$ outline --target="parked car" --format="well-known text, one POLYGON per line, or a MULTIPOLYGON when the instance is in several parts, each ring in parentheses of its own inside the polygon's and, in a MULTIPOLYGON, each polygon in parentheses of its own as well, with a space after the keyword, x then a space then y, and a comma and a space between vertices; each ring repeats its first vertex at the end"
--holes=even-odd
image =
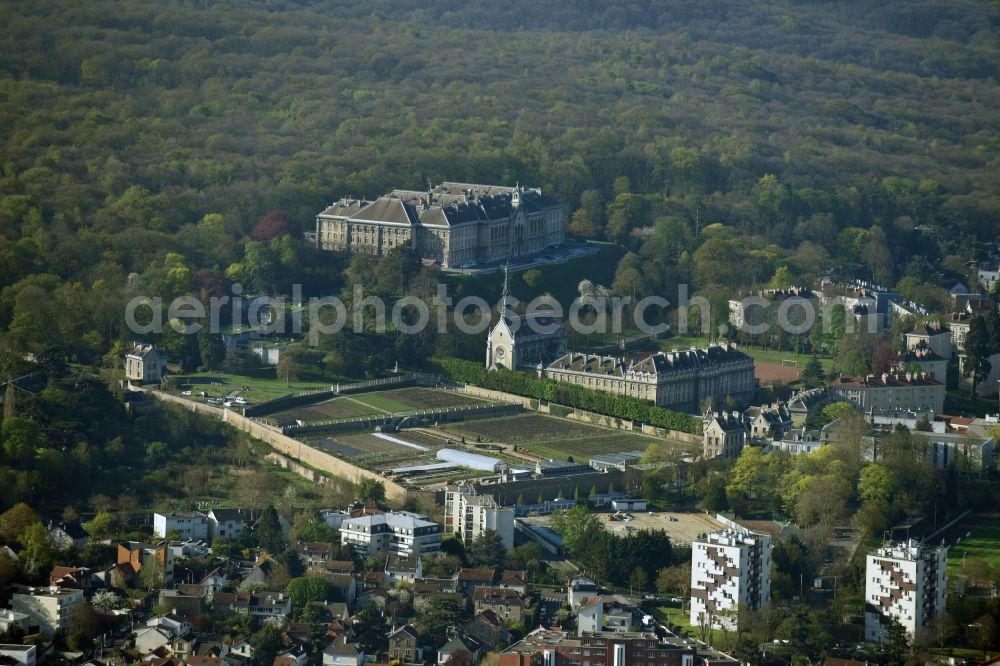
POLYGON ((183 396, 190 396, 192 395, 192 391, 190 390, 185 390, 181 392, 182 397, 183 396))

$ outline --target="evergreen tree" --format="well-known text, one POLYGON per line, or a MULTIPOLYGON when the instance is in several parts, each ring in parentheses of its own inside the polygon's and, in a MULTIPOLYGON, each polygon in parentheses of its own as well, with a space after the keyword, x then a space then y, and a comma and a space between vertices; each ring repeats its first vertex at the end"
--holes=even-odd
POLYGON ((226 357, 226 348, 220 335, 216 333, 211 333, 208 326, 204 326, 198 333, 198 344, 201 363, 201 366, 213 371, 220 366, 226 357))
POLYGON ((990 375, 991 365, 989 358, 993 349, 992 343, 985 319, 979 315, 970 320, 970 327, 966 338, 965 347, 966 355, 963 373, 971 382, 971 397, 976 398, 978 385, 990 375))
POLYGON ((254 537, 257 545, 262 548, 271 553, 278 553, 284 548, 284 540, 280 523, 277 512, 273 507, 267 507, 262 513, 254 527, 254 537))
POLYGON ((496 568, 502 566, 506 558, 506 549, 499 534, 493 530, 486 530, 474 539, 467 552, 468 561, 472 566, 488 568, 496 568))
POLYGON ((821 364, 817 357, 813 356, 806 365, 801 376, 801 382, 805 388, 812 388, 820 386, 825 380, 825 374, 821 364))

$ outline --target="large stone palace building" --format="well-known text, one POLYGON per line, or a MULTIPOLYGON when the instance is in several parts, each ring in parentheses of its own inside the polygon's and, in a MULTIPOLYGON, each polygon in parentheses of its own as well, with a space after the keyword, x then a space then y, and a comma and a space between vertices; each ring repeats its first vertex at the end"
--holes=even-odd
POLYGON ((395 190, 373 201, 348 198, 335 202, 317 216, 316 241, 318 247, 325 250, 354 252, 380 256, 399 246, 411 247, 423 258, 436 261, 444 268, 466 267, 536 253, 565 242, 566 208, 561 202, 545 194, 538 188, 512 187, 446 182, 426 191, 395 190))
POLYGON ((638 360, 571 352, 556 360, 543 369, 544 376, 559 381, 574 383, 590 388, 652 401, 658 406, 688 412, 699 412, 703 400, 710 399, 714 404, 723 405, 728 401, 743 407, 752 400, 757 389, 753 358, 739 351, 733 344, 712 344, 706 348, 660 352, 638 360))

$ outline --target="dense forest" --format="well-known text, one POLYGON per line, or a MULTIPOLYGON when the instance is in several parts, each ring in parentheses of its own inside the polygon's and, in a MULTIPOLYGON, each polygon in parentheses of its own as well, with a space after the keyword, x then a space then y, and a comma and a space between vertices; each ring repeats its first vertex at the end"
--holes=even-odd
POLYGON ((934 300, 933 282, 941 268, 960 276, 1000 231, 1000 200, 997 190, 1000 47, 996 37, 1000 11, 991 3, 738 1, 532 2, 346 2, 82 2, 43 0, 4 3, 0 25, 0 329, 15 348, 38 351, 47 343, 63 344, 78 361, 96 362, 124 338, 122 304, 134 293, 211 295, 238 280, 262 292, 286 292, 293 281, 306 284, 306 295, 333 293, 364 268, 308 247, 300 238, 324 204, 343 195, 368 195, 442 179, 539 185, 568 203, 575 235, 617 242, 627 248, 612 288, 629 293, 664 291, 687 280, 707 294, 729 293, 771 280, 804 282, 834 267, 888 284, 906 281, 906 294, 934 300))

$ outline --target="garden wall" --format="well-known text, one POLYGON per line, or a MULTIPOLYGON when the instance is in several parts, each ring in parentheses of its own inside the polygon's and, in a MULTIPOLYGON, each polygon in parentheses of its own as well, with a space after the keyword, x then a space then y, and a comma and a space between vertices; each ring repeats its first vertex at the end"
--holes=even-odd
POLYGON ((158 399, 185 407, 197 413, 213 416, 249 435, 268 444, 279 453, 336 477, 358 485, 362 479, 374 479, 384 484, 387 500, 402 503, 407 500, 407 489, 401 485, 391 481, 374 472, 357 467, 342 460, 283 434, 277 430, 231 410, 199 403, 158 391, 150 392, 158 399))

